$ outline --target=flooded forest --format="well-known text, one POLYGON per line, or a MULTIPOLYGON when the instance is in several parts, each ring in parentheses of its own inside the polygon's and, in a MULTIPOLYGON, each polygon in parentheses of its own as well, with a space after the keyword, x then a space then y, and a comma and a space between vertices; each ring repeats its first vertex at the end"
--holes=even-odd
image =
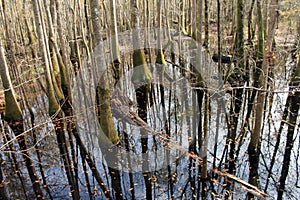
POLYGON ((59 199, 160 200, 261 199, 296 200, 300 199, 300 85, 300 0, 294 0, 76 0, 0 0, 0 199, 59 199))

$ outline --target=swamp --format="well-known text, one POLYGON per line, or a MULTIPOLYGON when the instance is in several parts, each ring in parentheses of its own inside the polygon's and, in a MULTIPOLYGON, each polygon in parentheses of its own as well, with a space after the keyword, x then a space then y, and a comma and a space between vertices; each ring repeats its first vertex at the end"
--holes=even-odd
POLYGON ((277 199, 300 200, 300 87, 300 0, 294 0, 143 0, 1 0, 0 6, 0 199, 55 199, 166 200, 189 199, 193 200, 220 199, 277 199))

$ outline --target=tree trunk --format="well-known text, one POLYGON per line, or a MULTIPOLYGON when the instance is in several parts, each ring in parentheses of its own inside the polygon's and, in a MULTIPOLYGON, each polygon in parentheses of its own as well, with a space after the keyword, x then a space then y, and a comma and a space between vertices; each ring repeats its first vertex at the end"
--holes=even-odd
POLYGON ((116 81, 117 82, 120 78, 122 71, 121 64, 121 60, 119 48, 118 34, 117 25, 116 5, 116 0, 112 0, 110 1, 110 5, 112 24, 112 45, 111 43, 112 48, 113 66, 114 73, 114 77, 116 81))
MULTIPOLYGON (((115 129, 114 124, 111 107, 111 98, 110 83, 109 76, 111 72, 111 68, 106 68, 97 86, 96 93, 96 97, 98 109, 99 121, 101 128, 102 134, 104 134, 113 144, 117 144, 119 141, 119 137, 117 132, 115 129)), ((114 156, 117 155, 117 148, 112 148, 113 152, 109 152, 107 148, 103 146, 101 148, 107 160, 111 164, 108 164, 109 171, 112 181, 112 186, 114 190, 115 197, 118 199, 122 199, 122 190, 120 177, 120 173, 118 169, 118 158, 114 156)), ((102 30, 100 20, 101 20, 100 9, 99 11, 100 6, 98 0, 90 0, 91 8, 91 12, 92 22, 94 37, 94 47, 99 44, 102 40, 101 31, 102 30)), ((118 59, 118 49, 114 49, 116 55, 118 59)), ((94 63, 97 65, 102 65, 99 63, 94 63)), ((103 140, 100 137, 99 140, 103 140)), ((112 46, 115 47, 117 48, 117 46, 112 46)), ((114 44, 117 45, 117 43, 114 44)))
MULTIPOLYGON (((203 44, 204 47, 207 48, 209 47, 209 16, 208 7, 209 9, 208 4, 208 0, 204 0, 204 32, 205 32, 203 44)), ((202 9, 200 12, 202 13, 202 9)), ((202 4, 202 1, 201 2, 202 4)))
POLYGON ((38 177, 28 151, 28 148, 26 143, 26 139, 24 133, 23 121, 22 112, 16 98, 14 90, 12 85, 8 68, 6 61, 5 54, 4 50, 2 46, 2 41, 0 37, 0 70, 2 82, 3 86, 5 90, 4 94, 5 96, 5 119, 8 123, 12 129, 16 136, 20 147, 20 150, 23 151, 23 157, 32 183, 35 194, 37 199, 43 199, 44 196, 39 183, 40 181, 38 177))
MULTIPOLYGON (((258 52, 259 58, 263 58, 262 65, 262 73, 259 78, 258 85, 263 91, 258 91, 256 108, 256 112, 254 128, 251 137, 250 142, 248 146, 249 162, 249 183, 255 186, 259 185, 258 167, 259 163, 259 151, 260 153, 259 144, 260 136, 262 131, 262 127, 264 108, 265 108, 264 103, 266 99, 266 94, 265 90, 267 89, 268 76, 269 72, 269 68, 267 60, 267 54, 264 53, 265 49, 271 52, 274 33, 277 16, 276 18, 277 12, 275 6, 272 10, 270 20, 266 23, 268 23, 267 37, 266 45, 263 44, 264 39, 263 36, 263 23, 261 15, 261 8, 260 1, 258 0, 257 3, 258 12, 259 34, 258 38, 259 42, 258 46, 259 46, 258 52)), ((253 199, 255 195, 248 193, 248 199, 253 199)), ((274 1, 274 5, 277 5, 274 1)))
POLYGON ((277 199, 279 200, 283 199, 283 195, 285 188, 285 183, 289 170, 290 163, 290 159, 294 143, 294 133, 296 129, 297 123, 297 119, 299 111, 300 103, 300 94, 299 90, 300 84, 299 85, 300 79, 300 61, 298 61, 298 64, 295 71, 291 81, 290 87, 292 87, 294 91, 290 91, 289 96, 291 98, 289 110, 289 118, 287 123, 288 125, 288 129, 286 143, 283 162, 281 174, 279 183, 280 182, 277 199))
MULTIPOLYGON (((99 104, 100 124, 102 129, 104 133, 114 145, 115 144, 119 141, 119 138, 114 126, 111 109, 111 100, 110 102, 111 97, 111 93, 109 85, 109 77, 110 69, 107 69, 102 75, 102 76, 98 85, 97 90, 99 93, 99 100, 100 106, 99 104)), ((100 23, 100 17, 99 4, 97 0, 91 0, 91 13, 92 21, 94 32, 94 47, 102 41, 101 31, 102 29, 100 23)), ((100 65, 100 63, 95 63, 96 65, 100 65)))
MULTIPOLYGON (((265 93, 263 92, 257 92, 261 94, 257 96, 257 100, 255 120, 254 128, 251 134, 250 142, 248 146, 249 164, 249 183, 257 187, 259 178, 258 174, 259 156, 259 142, 261 131, 261 126, 263 117, 265 93)), ((258 42, 257 59, 258 61, 257 66, 254 83, 257 87, 261 86, 261 87, 265 88, 265 83, 268 76, 268 70, 266 67, 266 63, 263 61, 264 57, 264 33, 262 13, 261 4, 260 0, 257 0, 258 24, 258 42), (263 71, 263 75, 261 75, 261 71, 263 71)), ((254 194, 248 193, 248 198, 249 200, 254 198, 254 194)))
MULTIPOLYGON (((132 38, 133 36, 133 63, 134 71, 132 77, 132 82, 134 83, 138 110, 138 116, 145 122, 147 122, 147 115, 148 97, 150 86, 149 82, 152 77, 151 73, 146 62, 145 55, 143 49, 139 49, 140 39, 140 35, 139 24, 140 20, 139 11, 139 2, 136 0, 131 0, 131 17, 133 33, 132 38)), ((147 155, 148 147, 148 133, 141 129, 141 140, 143 160, 143 175, 146 187, 146 199, 148 200, 152 199, 151 181, 150 174, 146 171, 148 171, 148 153, 147 155)))
MULTIPOLYGON (((33 0, 33 4, 37 30, 39 37, 39 42, 40 50, 45 66, 46 77, 47 89, 48 102, 49 108, 48 112, 50 116, 54 116, 53 120, 57 138, 57 140, 61 156, 63 160, 66 173, 72 196, 74 200, 80 199, 79 190, 74 177, 70 159, 69 157, 66 139, 63 124, 64 124, 63 119, 63 114, 61 111, 60 106, 57 100, 56 95, 54 88, 55 81, 53 81, 53 75, 51 74, 50 63, 49 57, 45 41, 44 21, 42 20, 42 16, 40 12, 41 8, 37 0, 33 0)), ((57 84, 56 87, 60 87, 57 84)))
POLYGON ((204 109, 203 134, 203 143, 201 147, 201 149, 200 156, 201 156, 203 160, 202 161, 201 175, 202 189, 202 198, 203 196, 204 200, 207 195, 207 189, 206 182, 208 179, 208 173, 207 175, 208 169, 207 170, 208 162, 208 157, 207 153, 208 149, 208 144, 209 138, 208 140, 209 134, 209 129, 208 131, 209 125, 209 117, 210 113, 209 102, 209 94, 206 93, 204 96, 204 109))
MULTIPOLYGON (((244 0, 238 0, 236 3, 237 7, 236 28, 236 37, 234 43, 234 55, 237 61, 234 67, 233 73, 228 79, 228 80, 232 87, 240 87, 233 90, 232 93, 232 99, 230 111, 229 124, 230 128, 229 129, 229 133, 228 137, 230 149, 229 152, 229 173, 235 175, 235 167, 236 169, 235 163, 238 155, 236 155, 236 137, 239 120, 241 109, 242 109, 244 89, 242 87, 244 84, 244 27, 243 19, 244 13, 244 0)), ((229 188, 231 184, 229 180, 227 188, 229 188)))

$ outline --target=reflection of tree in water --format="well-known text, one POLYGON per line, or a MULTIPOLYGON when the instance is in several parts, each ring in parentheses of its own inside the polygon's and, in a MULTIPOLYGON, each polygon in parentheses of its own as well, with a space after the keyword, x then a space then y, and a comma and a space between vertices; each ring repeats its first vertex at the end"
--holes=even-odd
POLYGON ((4 94, 0 96, 1 107, 5 110, 1 116, 1 140, 0 191, 1 199, 65 199, 192 199, 237 198, 254 197, 263 198, 267 195, 260 188, 271 194, 278 195, 278 199, 296 197, 298 192, 293 185, 299 182, 299 171, 297 167, 299 143, 295 138, 297 127, 297 114, 299 109, 297 49, 293 47, 293 56, 288 55, 291 47, 283 46, 289 51, 282 53, 281 44, 272 45, 278 37, 273 33, 278 13, 275 0, 270 1, 271 6, 263 4, 259 1, 244 2, 239 0, 233 4, 218 0, 219 10, 209 1, 194 5, 197 1, 176 0, 175 4, 159 0, 153 2, 132 0, 125 3, 121 0, 103 1, 70 2, 57 0, 24 2, 3 0, 0 4, 1 9, 1 57, 0 68, 4 94), (291 80, 286 79, 282 72, 289 73, 291 80), (248 22, 248 27, 243 27, 244 17, 248 22), (286 64, 291 67, 281 71, 286 64), (278 54, 286 57, 277 59, 278 54), (232 15, 234 6, 237 12, 232 15), (246 29, 248 38, 244 39, 246 29), (269 29, 263 30, 265 24, 269 29), (204 39, 201 33, 204 28, 204 39), (283 167, 277 164, 283 162, 283 167))

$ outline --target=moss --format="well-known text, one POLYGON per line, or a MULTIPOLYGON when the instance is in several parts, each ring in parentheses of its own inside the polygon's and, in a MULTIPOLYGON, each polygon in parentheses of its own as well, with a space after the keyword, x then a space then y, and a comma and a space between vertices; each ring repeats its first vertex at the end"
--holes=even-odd
POLYGON ((60 62, 60 68, 61 74, 60 72, 61 78, 61 85, 64 86, 68 87, 69 89, 69 80, 67 74, 67 70, 64 64, 62 63, 64 62, 60 62))
POLYGON ((22 118, 22 112, 17 101, 11 81, 7 63, 6 62, 5 54, 4 50, 2 46, 1 39, 0 42, 0 71, 1 79, 3 86, 4 90, 5 102, 6 107, 5 108, 5 119, 8 120, 21 120, 22 118))
POLYGON ((59 104, 58 104, 56 99, 52 97, 48 97, 49 103, 49 105, 48 112, 50 116, 55 115, 60 109, 60 108, 59 104))
POLYGON ((52 59, 53 66, 55 66, 56 67, 52 67, 59 73, 55 74, 57 81, 57 85, 61 87, 63 95, 65 95, 66 98, 67 96, 69 100, 71 100, 70 87, 69 79, 66 67, 63 61, 63 59, 60 53, 59 54, 59 49, 54 39, 52 37, 51 40, 52 44, 53 42, 53 47, 54 47, 53 51, 55 54, 52 59))
POLYGON ((134 50, 133 55, 133 63, 134 67, 135 67, 146 64, 145 54, 144 53, 142 49, 137 49, 139 50, 134 50))
POLYGON ((50 116, 51 116, 57 113, 60 109, 60 107, 57 100, 53 90, 49 85, 50 84, 48 80, 47 82, 47 93, 49 104, 48 112, 50 116))
POLYGON ((64 99, 64 98, 61 87, 61 79, 59 67, 56 56, 53 56, 51 60, 52 60, 53 71, 52 80, 55 93, 56 97, 60 100, 64 99))
POLYGON ((152 79, 152 74, 146 62, 145 55, 143 51, 141 50, 135 50, 133 54, 133 60, 134 70, 133 75, 131 80, 135 83, 148 82, 152 79))
POLYGON ((8 120, 18 120, 22 119, 22 112, 14 94, 11 90, 9 90, 4 92, 5 96, 5 119, 8 120))
POLYGON ((58 84, 60 84, 60 71, 58 62, 55 52, 51 59, 53 70, 54 75, 58 84))
POLYGON ((115 129, 114 124, 110 103, 111 101, 110 102, 111 96, 110 98, 110 93, 109 89, 106 89, 100 86, 98 88, 100 104, 100 122, 101 128, 104 133, 113 144, 114 144, 118 143, 119 139, 117 132, 115 129))
POLYGON ((164 55, 162 51, 163 50, 158 50, 158 53, 156 59, 156 63, 159 64, 165 65, 166 63, 164 55))
POLYGON ((115 64, 120 64, 121 62, 120 50, 118 41, 116 37, 116 35, 112 40, 112 54, 114 61, 115 64))
POLYGON ((68 74, 67 71, 66 67, 63 62, 62 56, 59 54, 57 54, 58 61, 60 70, 60 75, 61 85, 63 93, 65 96, 66 98, 67 96, 70 101, 71 99, 70 88, 69 78, 67 74, 68 74))
POLYGON ((199 73, 195 73, 197 74, 197 82, 196 87, 205 88, 206 87, 206 83, 201 74, 202 73, 197 72, 199 73))

